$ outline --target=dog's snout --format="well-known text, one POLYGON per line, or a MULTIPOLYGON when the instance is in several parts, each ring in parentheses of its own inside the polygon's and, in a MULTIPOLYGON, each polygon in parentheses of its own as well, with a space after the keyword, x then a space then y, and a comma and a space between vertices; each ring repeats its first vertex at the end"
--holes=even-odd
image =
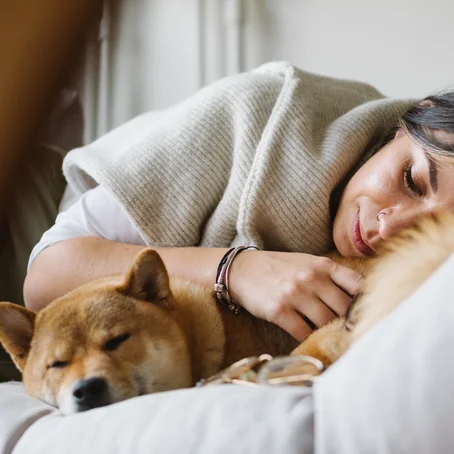
POLYGON ((97 377, 91 377, 93 378, 84 379, 77 381, 73 388, 72 392, 73 398, 79 411, 83 411, 109 404, 109 400, 108 385, 105 379, 97 377))

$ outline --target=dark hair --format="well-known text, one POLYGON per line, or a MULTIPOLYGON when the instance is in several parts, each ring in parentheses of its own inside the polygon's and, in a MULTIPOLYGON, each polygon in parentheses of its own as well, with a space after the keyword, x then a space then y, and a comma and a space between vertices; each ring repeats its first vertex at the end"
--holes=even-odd
POLYGON ((429 152, 441 156, 454 158, 454 91, 450 91, 427 97, 414 105, 399 119, 399 126, 417 143, 429 152))

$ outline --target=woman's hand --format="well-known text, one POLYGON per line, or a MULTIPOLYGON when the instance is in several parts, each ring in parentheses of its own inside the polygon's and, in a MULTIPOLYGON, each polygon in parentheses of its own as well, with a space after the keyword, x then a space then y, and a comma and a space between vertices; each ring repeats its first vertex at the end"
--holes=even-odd
POLYGON ((362 275, 327 258, 301 253, 291 253, 260 251, 244 251, 237 256, 231 266, 229 280, 229 289, 234 300, 255 316, 277 324, 298 340, 302 341, 313 331, 302 316, 302 314, 318 327, 325 324, 336 317, 345 315, 353 294, 359 293, 362 275))

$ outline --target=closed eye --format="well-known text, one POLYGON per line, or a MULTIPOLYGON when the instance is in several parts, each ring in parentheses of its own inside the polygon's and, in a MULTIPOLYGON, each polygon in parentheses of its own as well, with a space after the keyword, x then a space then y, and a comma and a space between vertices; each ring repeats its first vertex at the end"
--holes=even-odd
POLYGON ((406 187, 412 191, 412 193, 413 193, 419 197, 423 197, 423 193, 421 190, 416 184, 413 178, 412 173, 412 165, 408 165, 404 170, 404 182, 406 187))
POLYGON ((127 333, 120 335, 113 338, 106 342, 103 347, 103 350, 108 351, 113 351, 115 350, 122 344, 131 337, 131 333, 127 333))
POLYGON ((48 369, 53 368, 59 368, 59 369, 67 367, 69 363, 68 361, 56 361, 48 365, 48 369))

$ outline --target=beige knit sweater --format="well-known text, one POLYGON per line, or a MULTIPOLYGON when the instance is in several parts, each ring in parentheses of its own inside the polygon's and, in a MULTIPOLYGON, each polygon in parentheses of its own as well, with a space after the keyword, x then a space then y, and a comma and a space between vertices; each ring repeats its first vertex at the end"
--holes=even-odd
POLYGON ((333 190, 358 161, 409 106, 409 101, 387 100, 371 86, 360 83, 323 77, 299 70, 287 63, 270 63, 250 72, 223 79, 203 89, 184 102, 164 111, 147 113, 118 128, 92 144, 69 153, 64 162, 64 172, 69 185, 79 194, 98 184, 104 185, 117 197, 148 243, 157 246, 191 246, 224 247, 241 244, 254 245, 270 250, 297 251, 318 254, 331 247, 329 201, 333 190))

